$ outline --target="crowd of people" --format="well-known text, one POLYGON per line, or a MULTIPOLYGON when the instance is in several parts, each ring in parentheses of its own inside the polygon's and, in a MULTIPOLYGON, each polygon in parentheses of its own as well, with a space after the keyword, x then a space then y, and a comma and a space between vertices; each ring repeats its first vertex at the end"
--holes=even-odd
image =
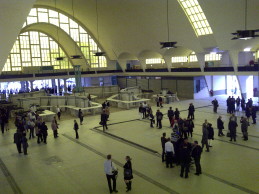
MULTIPOLYGON (((189 178, 190 166, 194 164, 196 168, 195 175, 199 176, 202 172, 200 161, 204 147, 206 147, 206 152, 210 152, 214 138, 214 128, 206 119, 202 125, 202 132, 201 145, 199 145, 198 141, 189 142, 188 138, 193 137, 195 110, 193 103, 190 103, 187 110, 188 114, 187 118, 182 118, 178 108, 173 109, 171 106, 167 111, 167 116, 169 120, 169 127, 173 130, 168 138, 164 132, 161 137, 162 153, 162 162, 165 162, 167 168, 173 168, 174 164, 180 166, 180 177, 189 178)), ((18 153, 28 154, 28 142, 36 137, 38 144, 42 143, 47 144, 48 128, 46 124, 38 114, 34 111, 30 111, 25 115, 15 117, 15 125, 17 129, 16 133, 14 135, 14 142, 16 145, 18 153)), ((238 124, 237 117, 235 114, 241 107, 245 112, 246 117, 242 115, 240 122, 241 130, 244 141, 248 140, 249 117, 246 110, 250 110, 251 115, 256 114, 256 110, 254 111, 253 103, 251 99, 246 103, 244 104, 243 99, 230 97, 227 100, 227 111, 230 115, 228 122, 228 130, 226 134, 230 139, 230 141, 236 141, 236 136, 238 124)), ((162 122, 164 115, 160 109, 157 109, 155 114, 154 114, 151 106, 145 102, 140 104, 139 109, 139 119, 145 119, 150 120, 150 127, 153 128, 155 123, 158 129, 162 129, 162 122)), ((107 155, 107 161, 105 161, 104 168, 108 183, 110 193, 117 192, 116 185, 116 178, 119 172, 111 158, 111 155, 107 155)), ((132 168, 131 158, 126 155, 126 162, 124 166, 124 181, 126 185, 127 192, 131 190, 132 186, 133 173, 132 168)), ((110 111, 110 103, 106 100, 102 105, 102 109, 100 125, 102 125, 103 131, 108 130, 107 121, 109 121, 110 111)), ((2 133, 10 128, 8 127, 9 114, 6 109, 0 109, 0 121, 2 133)), ((59 125, 55 115, 51 122, 51 128, 53 132, 53 138, 59 138, 58 133, 59 125)), ((225 128, 221 115, 217 119, 218 137, 225 136, 223 132, 225 128)), ((79 125, 75 119, 73 127, 77 140, 79 137, 78 131, 79 129, 79 125)), ((84 115, 81 109, 79 109, 78 116, 81 126, 83 123, 84 115)), ((212 101, 214 113, 220 105, 219 104, 216 98, 212 101)), ((157 107, 162 108, 163 102, 159 96, 156 101, 157 103, 157 107)), ((61 109, 57 106, 56 111, 58 120, 61 120, 61 109)), ((255 125, 255 119, 252 115, 255 125)))

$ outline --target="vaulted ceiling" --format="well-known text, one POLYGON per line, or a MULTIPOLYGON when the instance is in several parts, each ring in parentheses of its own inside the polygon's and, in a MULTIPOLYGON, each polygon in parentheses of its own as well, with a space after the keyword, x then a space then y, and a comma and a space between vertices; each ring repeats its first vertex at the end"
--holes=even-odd
MULTIPOLYGON (((143 52, 150 51, 150 55, 163 56, 167 51, 160 49, 159 42, 167 40, 166 7, 166 0, 97 0, 99 28, 99 41, 101 46, 106 51, 109 58, 115 60, 122 54, 127 53, 133 58, 140 57, 143 52)), ((192 50, 198 53, 203 52, 206 48, 217 47, 221 50, 234 50, 238 51, 248 47, 255 49, 259 49, 259 38, 245 41, 241 40, 231 40, 232 37, 231 32, 244 29, 245 13, 245 0, 199 0, 200 5, 204 12, 212 29, 213 34, 204 36, 197 37, 185 13, 177 0, 169 0, 169 17, 170 41, 177 41, 182 51, 176 52, 183 55, 192 50)), ((72 16, 73 15, 72 4, 72 0, 36 0, 36 3, 32 0, 23 1, 13 0, 3 0, 0 2, 1 24, 0 38, 4 41, 5 49, 2 48, 0 57, 1 63, 6 60, 8 53, 11 49, 16 37, 19 33, 31 7, 48 7, 55 8, 55 2, 58 9, 72 16)), ((73 0, 74 8, 74 18, 79 21, 87 28, 89 33, 97 40, 97 25, 96 0, 73 0)), ((248 0, 248 6, 247 29, 259 29, 259 0, 248 0)), ((51 30, 51 28, 47 28, 43 31, 51 30)))

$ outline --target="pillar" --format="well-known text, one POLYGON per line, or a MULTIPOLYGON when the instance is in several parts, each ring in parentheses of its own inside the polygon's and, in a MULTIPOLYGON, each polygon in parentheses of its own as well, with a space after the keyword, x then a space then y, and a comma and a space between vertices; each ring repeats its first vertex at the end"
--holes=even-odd
POLYGON ((171 72, 172 64, 171 58, 173 57, 170 56, 164 56, 164 59, 167 66, 168 72, 171 72))
POLYGON ((54 94, 56 91, 56 86, 55 79, 51 79, 52 87, 54 90, 54 94))
POLYGON ((78 65, 74 65, 75 79, 76 84, 75 91, 76 92, 81 92, 83 91, 81 79, 81 71, 80 67, 82 66, 78 65))
POLYGON ((203 53, 198 53, 196 54, 198 61, 198 62, 200 66, 201 72, 204 72, 205 62, 205 54, 203 53))
POLYGON ((66 80, 68 79, 64 78, 63 81, 64 79, 64 93, 67 93, 67 85, 66 80))
POLYGON ((60 94, 59 90, 60 92, 60 79, 57 79, 58 83, 57 92, 57 94, 60 94))
POLYGON ((34 91, 33 84, 34 80, 30 80, 30 87, 31 91, 34 91))
POLYGON ((127 65, 127 60, 123 59, 118 59, 118 61, 117 61, 121 68, 123 72, 125 72, 127 68, 126 63, 127 65))
POLYGON ((21 91, 24 92, 26 91, 26 86, 24 85, 26 85, 25 81, 20 81, 21 87, 21 91))
POLYGON ((144 73, 146 69, 146 59, 139 59, 141 66, 143 70, 144 73))
POLYGON ((26 82, 26 92, 29 92, 29 82, 28 81, 24 81, 26 82))

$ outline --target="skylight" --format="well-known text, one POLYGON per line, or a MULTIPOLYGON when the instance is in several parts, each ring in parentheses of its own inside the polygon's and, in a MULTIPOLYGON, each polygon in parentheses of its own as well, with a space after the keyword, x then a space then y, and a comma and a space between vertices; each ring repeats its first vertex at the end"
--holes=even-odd
POLYGON ((178 0, 179 3, 185 12, 195 32, 197 36, 207 35, 209 34, 213 34, 212 30, 201 7, 199 4, 198 0, 178 0))

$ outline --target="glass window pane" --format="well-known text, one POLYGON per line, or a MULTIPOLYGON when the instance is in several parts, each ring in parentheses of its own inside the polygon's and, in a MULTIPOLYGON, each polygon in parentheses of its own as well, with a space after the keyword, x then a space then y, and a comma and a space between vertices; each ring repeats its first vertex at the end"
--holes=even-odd
POLYGON ((39 22, 48 22, 48 13, 44 13, 38 12, 38 16, 39 22))
POLYGON ((68 17, 60 13, 59 12, 60 22, 63 23, 68 23, 68 17))
POLYGON ((56 18, 49 18, 49 22, 54 25, 59 26, 59 20, 56 18))
POLYGON ((49 17, 51 17, 58 18, 58 12, 57 12, 53 10, 49 10, 49 17))

